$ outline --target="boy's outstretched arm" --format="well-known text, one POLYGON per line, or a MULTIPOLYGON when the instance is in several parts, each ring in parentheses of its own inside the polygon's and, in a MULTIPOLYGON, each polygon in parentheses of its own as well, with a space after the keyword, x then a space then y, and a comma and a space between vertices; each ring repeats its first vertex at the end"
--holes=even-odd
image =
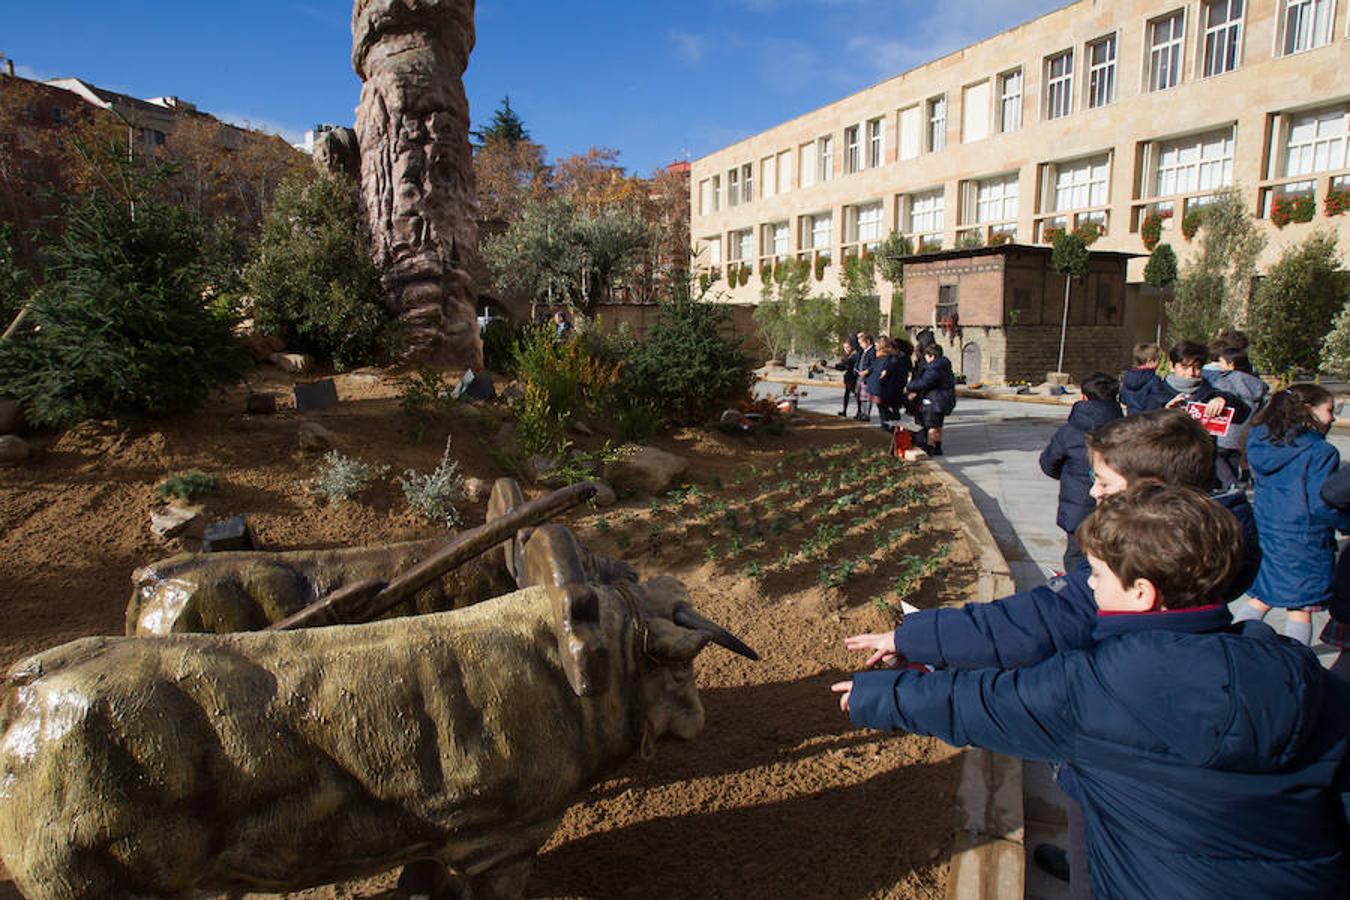
POLYGON ((1040 760, 1067 761, 1077 728, 1070 696, 1064 658, 1055 658, 1032 668, 1015 671, 982 670, 921 673, 910 669, 855 673, 847 699, 847 708, 854 725, 885 730, 900 730, 936 737, 955 746, 975 746, 1007 755, 1040 760))
POLYGON ((1097 608, 1086 582, 1090 569, 1084 564, 1074 571, 1043 586, 987 603, 972 603, 960 608, 928 609, 906 615, 894 635, 894 651, 907 660, 933 666, 958 669, 1013 668, 1034 665, 1061 651, 1091 647, 1097 608))

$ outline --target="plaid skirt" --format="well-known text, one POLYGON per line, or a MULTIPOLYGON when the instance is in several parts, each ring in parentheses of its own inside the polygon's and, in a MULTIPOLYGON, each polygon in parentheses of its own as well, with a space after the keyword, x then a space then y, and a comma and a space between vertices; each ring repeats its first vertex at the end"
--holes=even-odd
POLYGON ((858 385, 857 390, 858 398, 860 402, 874 402, 877 396, 868 391, 864 384, 860 382, 858 385))

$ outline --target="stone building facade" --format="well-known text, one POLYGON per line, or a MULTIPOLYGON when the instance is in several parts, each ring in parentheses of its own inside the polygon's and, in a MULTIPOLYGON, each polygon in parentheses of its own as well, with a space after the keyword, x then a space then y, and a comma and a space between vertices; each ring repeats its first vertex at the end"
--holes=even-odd
MULTIPOLYGON (((1009 244, 970 250, 938 252, 909 258, 905 265, 903 327, 910 336, 930 328, 957 370, 969 383, 1040 382, 1057 364, 1063 310, 1065 278, 1053 268, 1050 248, 1009 244)), ((1071 280, 1064 368, 1077 381, 1096 370, 1115 374, 1127 365, 1134 342, 1153 339, 1156 328, 1156 304, 1153 317, 1126 314, 1129 306, 1139 302, 1126 284, 1126 267, 1132 255, 1109 251, 1091 253, 1086 277, 1071 280)))
MULTIPOLYGON (((791 257, 829 262, 815 288, 838 294, 843 260, 898 230, 921 248, 953 248, 960 242, 1046 244, 1049 231, 1095 223, 1105 233, 1092 249, 1144 254, 1141 226, 1152 215, 1161 216, 1162 236, 1185 262, 1196 246, 1181 235, 1180 222, 1224 187, 1236 187, 1268 229, 1270 241, 1260 263, 1263 269, 1316 226, 1329 225, 1349 247, 1350 215, 1328 217, 1324 201, 1330 191, 1350 190, 1350 3, 1321 0, 1081 0, 702 157, 691 165, 691 232, 696 266, 722 272, 791 257), (1278 203, 1301 196, 1314 199, 1312 220, 1278 229, 1269 220, 1278 203)), ((758 277, 728 291, 736 302, 756 302, 758 277)), ((1129 281, 1142 280, 1143 259, 1129 264, 1129 281)), ((883 312, 891 293, 883 286, 883 312)))

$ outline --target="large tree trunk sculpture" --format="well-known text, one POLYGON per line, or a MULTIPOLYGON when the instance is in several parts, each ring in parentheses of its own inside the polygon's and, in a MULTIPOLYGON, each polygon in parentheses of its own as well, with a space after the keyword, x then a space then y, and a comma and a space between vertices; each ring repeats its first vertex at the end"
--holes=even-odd
POLYGON ((468 366, 482 365, 482 347, 476 324, 475 293, 469 271, 477 246, 472 154, 468 139, 469 110, 461 79, 474 44, 474 0, 356 0, 353 10, 353 65, 364 82, 355 125, 360 148, 363 205, 371 228, 377 262, 383 274, 386 304, 405 324, 406 355, 412 359, 468 366))

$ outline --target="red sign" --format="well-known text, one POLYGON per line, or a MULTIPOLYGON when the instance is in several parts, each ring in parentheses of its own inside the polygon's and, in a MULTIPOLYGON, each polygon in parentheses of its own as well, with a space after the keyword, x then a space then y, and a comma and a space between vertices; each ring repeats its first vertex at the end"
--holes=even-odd
POLYGON ((1226 408, 1216 416, 1209 416, 1205 414, 1206 404, 1197 402, 1188 402, 1185 409, 1191 417, 1199 421, 1208 432, 1217 436, 1222 436, 1227 434, 1233 418, 1234 412, 1233 408, 1226 408))

